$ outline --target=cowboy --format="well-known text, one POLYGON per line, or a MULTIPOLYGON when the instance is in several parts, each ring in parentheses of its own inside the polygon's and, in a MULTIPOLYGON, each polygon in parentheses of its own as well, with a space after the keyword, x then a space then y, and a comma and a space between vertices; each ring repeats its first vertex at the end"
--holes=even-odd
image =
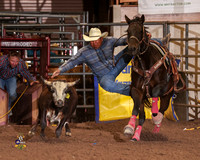
MULTIPOLYGON (((1 89, 5 89, 5 86, 9 96, 9 104, 8 109, 10 110, 12 104, 16 98, 17 96, 16 90, 17 88, 17 80, 16 76, 19 74, 23 76, 26 80, 27 79, 31 86, 32 85, 35 83, 39 83, 39 81, 36 81, 34 77, 29 72, 25 63, 20 57, 20 53, 15 51, 11 51, 6 55, 1 56, 0 59, 0 87, 1 89)), ((13 115, 11 111, 9 115, 13 115)))
POLYGON ((55 71, 51 77, 52 78, 56 77, 57 76, 61 73, 63 73, 73 68, 77 65, 84 63, 86 63, 90 68, 95 76, 96 76, 101 87, 107 91, 121 94, 129 96, 130 94, 130 89, 129 84, 123 84, 115 82, 116 78, 119 74, 128 64, 131 61, 132 57, 131 55, 123 54, 127 51, 127 47, 117 54, 114 58, 115 63, 117 62, 116 66, 113 65, 113 56, 112 54, 114 47, 127 45, 127 37, 121 38, 120 39, 114 38, 107 38, 108 32, 101 33, 100 29, 96 28, 91 28, 89 32, 89 36, 85 35, 83 35, 83 39, 88 42, 90 42, 90 43, 79 50, 76 55, 71 58, 62 65, 55 71))

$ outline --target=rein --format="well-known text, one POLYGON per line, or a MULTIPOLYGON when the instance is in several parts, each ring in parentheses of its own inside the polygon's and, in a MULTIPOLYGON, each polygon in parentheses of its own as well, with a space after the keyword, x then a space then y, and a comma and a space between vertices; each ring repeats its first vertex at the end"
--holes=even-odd
POLYGON ((117 66, 116 65, 121 58, 124 54, 121 56, 119 58, 115 64, 114 55, 114 51, 116 43, 118 42, 121 37, 122 39, 122 37, 127 35, 128 34, 123 34, 125 35, 120 36, 115 42, 113 46, 112 54, 113 60, 113 66, 117 66))

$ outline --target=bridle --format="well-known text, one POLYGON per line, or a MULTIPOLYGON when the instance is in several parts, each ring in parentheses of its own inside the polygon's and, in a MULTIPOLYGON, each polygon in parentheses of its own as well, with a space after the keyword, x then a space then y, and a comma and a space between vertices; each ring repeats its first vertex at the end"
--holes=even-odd
MULTIPOLYGON (((141 40, 140 40, 135 36, 131 35, 129 39, 136 39, 138 42, 139 47, 143 41, 145 43, 147 47, 146 48, 143 52, 138 54, 137 56, 144 54, 147 50, 150 44, 150 38, 145 34, 146 32, 144 25, 143 28, 143 36, 141 40), (147 37, 148 42, 145 41, 146 38, 144 37, 147 37)), ((123 56, 124 56, 125 53, 118 59, 116 63, 114 61, 114 50, 115 46, 119 39, 129 34, 125 34, 121 36, 116 40, 116 41, 113 46, 112 54, 113 60, 113 66, 117 66, 116 65, 121 58, 123 56)), ((129 44, 127 39, 127 41, 128 46, 129 44)))
MULTIPOLYGON (((139 53, 138 55, 140 55, 144 54, 147 50, 149 46, 150 42, 150 39, 146 33, 145 27, 143 25, 143 36, 141 40, 140 41, 137 37, 133 35, 128 38, 131 39, 135 39, 138 43, 138 47, 139 45, 138 49, 140 50, 140 46, 142 43, 143 41, 146 45, 146 47, 144 51, 139 53), (146 39, 147 36, 147 42, 145 41, 146 39)), ((127 42, 129 46, 129 42, 127 40, 127 42)))

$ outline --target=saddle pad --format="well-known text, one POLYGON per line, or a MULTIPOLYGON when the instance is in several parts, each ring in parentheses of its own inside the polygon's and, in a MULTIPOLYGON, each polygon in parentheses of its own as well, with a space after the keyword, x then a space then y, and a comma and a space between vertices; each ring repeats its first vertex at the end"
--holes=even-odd
MULTIPOLYGON (((165 50, 159 42, 151 41, 150 44, 154 46, 156 48, 157 48, 161 55, 163 56, 167 53, 166 52, 165 50)), ((166 62, 169 66, 169 61, 167 56, 166 58, 166 62)))

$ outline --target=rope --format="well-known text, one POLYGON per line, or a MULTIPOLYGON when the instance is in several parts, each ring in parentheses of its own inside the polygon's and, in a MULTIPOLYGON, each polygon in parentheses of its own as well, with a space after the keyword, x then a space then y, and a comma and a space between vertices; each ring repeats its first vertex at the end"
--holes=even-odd
MULTIPOLYGON (((127 34, 123 34, 125 35, 120 36, 115 42, 113 46, 112 54, 113 62, 113 66, 116 66, 117 63, 115 63, 114 52, 115 46, 119 39, 123 37, 124 36, 128 35, 127 34)), ((119 59, 124 55, 120 56, 118 60, 117 61, 118 63, 119 59)))
POLYGON ((197 127, 193 128, 185 128, 182 130, 187 131, 198 129, 200 129, 200 127, 197 127))
POLYGON ((15 102, 8 112, 1 116, 0 115, 0 120, 2 118, 11 112, 11 111, 15 106, 22 96, 26 91, 28 87, 27 85, 26 87, 19 97, 15 102))

